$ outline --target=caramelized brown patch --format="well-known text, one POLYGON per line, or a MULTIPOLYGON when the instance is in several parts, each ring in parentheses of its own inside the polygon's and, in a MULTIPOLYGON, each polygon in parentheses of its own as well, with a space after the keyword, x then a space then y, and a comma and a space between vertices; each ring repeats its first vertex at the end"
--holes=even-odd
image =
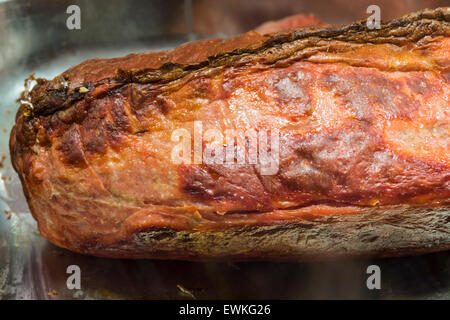
POLYGON ((333 197, 333 193, 341 189, 347 189, 348 197, 356 197, 357 191, 352 188, 358 189, 359 180, 365 175, 364 171, 371 159, 376 148, 376 140, 371 137, 368 127, 355 125, 328 132, 323 132, 305 137, 292 136, 283 141, 284 145, 281 154, 279 175, 285 186, 293 192, 316 192, 326 197, 333 197))
POLYGON ((155 99, 155 103, 159 110, 163 115, 167 115, 171 107, 170 103, 163 97, 160 96, 155 99))
POLYGON ((189 87, 192 88, 192 97, 195 98, 210 98, 212 94, 213 96, 214 94, 214 89, 211 82, 212 80, 208 77, 201 77, 196 79, 189 82, 189 87))
POLYGON ((131 129, 130 121, 123 105, 123 101, 119 98, 114 98, 111 104, 111 111, 112 117, 117 127, 125 131, 130 131, 131 129))
POLYGON ((356 120, 365 121, 370 123, 374 121, 374 116, 373 112, 378 108, 387 119, 397 118, 404 119, 409 119, 419 107, 419 103, 412 97, 410 97, 403 92, 404 86, 400 80, 392 80, 381 74, 375 70, 366 70, 362 68, 349 68, 348 72, 340 74, 326 73, 321 76, 321 83, 326 89, 334 92, 337 98, 354 111, 356 120))
POLYGON ((234 165, 230 166, 214 164, 215 165, 207 165, 193 166, 184 165, 179 167, 180 187, 185 193, 194 198, 208 201, 219 211, 226 212, 240 210, 245 207, 245 210, 254 210, 259 211, 271 209, 271 202, 253 166, 251 165, 234 165))
POLYGON ((102 154, 106 151, 107 147, 106 142, 106 133, 102 119, 98 119, 91 117, 86 119, 80 129, 84 149, 87 153, 94 154, 102 154))
POLYGON ((435 94, 443 89, 437 86, 430 83, 427 79, 427 78, 422 75, 421 76, 417 76, 407 79, 407 84, 413 92, 418 93, 425 96, 432 94, 435 94))
POLYGON ((105 125, 104 126, 106 133, 106 138, 107 144, 117 151, 119 151, 121 146, 123 145, 124 140, 124 136, 123 131, 112 123, 108 121, 105 121, 105 125))
POLYGON ((80 136, 78 130, 77 125, 72 125, 70 129, 65 132, 61 138, 60 145, 59 143, 59 148, 63 155, 66 163, 78 167, 83 167, 87 164, 82 147, 80 136))

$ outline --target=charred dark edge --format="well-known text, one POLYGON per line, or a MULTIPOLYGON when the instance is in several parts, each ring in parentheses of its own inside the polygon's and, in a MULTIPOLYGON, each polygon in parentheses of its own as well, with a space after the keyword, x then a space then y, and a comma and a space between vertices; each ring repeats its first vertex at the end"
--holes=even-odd
MULTIPOLYGON (((115 77, 103 80, 93 84, 89 83, 81 87, 87 87, 89 92, 98 85, 110 82, 117 82, 123 85, 130 83, 165 83, 179 79, 183 77, 190 72, 205 68, 214 68, 229 64, 246 55, 262 53, 267 49, 298 40, 310 38, 326 39, 331 38, 338 40, 356 43, 399 43, 401 37, 406 37, 406 41, 417 41, 424 36, 429 34, 430 30, 426 30, 425 33, 411 33, 405 30, 406 34, 391 36, 388 32, 396 28, 401 28, 422 20, 429 20, 441 22, 450 22, 450 8, 438 8, 433 10, 427 9, 423 11, 410 14, 382 25, 380 29, 371 30, 367 28, 365 20, 341 27, 323 28, 303 28, 285 33, 278 33, 256 48, 237 49, 233 51, 222 53, 195 64, 183 65, 169 62, 164 64, 158 69, 124 70, 117 70, 115 77), (390 35, 389 39, 382 36, 390 35)), ((39 115, 46 116, 70 106, 75 102, 84 98, 86 93, 80 93, 79 88, 68 90, 67 86, 51 87, 52 81, 45 80, 45 84, 36 90, 45 92, 44 96, 48 97, 43 105, 35 105, 33 109, 27 109, 28 114, 23 116, 25 122, 39 115)), ((278 60, 287 57, 283 56, 274 59, 278 60)))
POLYGON ((308 261, 352 256, 365 257, 390 257, 429 253, 450 249, 450 206, 432 207, 417 207, 406 205, 398 205, 385 208, 373 208, 359 214, 339 216, 329 216, 312 220, 307 219, 285 222, 275 222, 268 225, 260 225, 236 227, 229 227, 225 229, 194 231, 173 230, 168 228, 151 228, 143 231, 138 229, 129 239, 108 247, 98 246, 95 242, 82 244, 76 247, 70 245, 56 244, 73 251, 96 256, 119 258, 147 258, 200 261, 205 260, 232 260, 236 261, 255 260, 308 261))
MULTIPOLYGON (((441 22, 450 22, 450 10, 439 8, 432 11, 426 11, 410 14, 382 25, 381 29, 369 30, 366 24, 368 20, 363 20, 346 26, 335 28, 303 28, 286 33, 277 33, 271 38, 267 40, 260 46, 256 48, 251 48, 239 49, 229 52, 225 52, 215 56, 209 57, 208 60, 200 62, 196 64, 184 65, 173 63, 165 63, 159 70, 146 69, 136 70, 119 70, 115 79, 124 83, 151 83, 160 81, 167 82, 180 78, 188 72, 209 67, 219 67, 227 64, 229 58, 233 63, 235 59, 245 55, 262 53, 267 49, 299 40, 316 37, 322 40, 328 38, 355 43, 386 43, 391 42, 395 43, 400 41, 393 39, 383 39, 379 41, 375 38, 385 35, 392 29, 404 27, 412 23, 422 20, 433 20, 441 22), (163 75, 173 73, 172 78, 163 75), (364 32, 364 37, 359 36, 364 32)), ((406 32, 407 41, 416 42, 427 34, 413 34, 406 32)))

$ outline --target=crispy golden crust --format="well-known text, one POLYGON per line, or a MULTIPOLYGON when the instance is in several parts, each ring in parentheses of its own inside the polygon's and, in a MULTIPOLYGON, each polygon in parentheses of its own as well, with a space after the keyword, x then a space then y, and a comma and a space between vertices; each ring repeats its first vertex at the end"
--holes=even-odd
POLYGON ((78 252, 113 257, 183 259, 229 258, 234 259, 306 259, 345 254, 386 256, 449 249, 450 154, 448 145, 450 133, 450 78, 449 74, 450 18, 448 7, 412 14, 382 25, 381 30, 368 30, 364 22, 342 27, 303 28, 267 35, 251 32, 233 39, 197 41, 167 52, 134 54, 122 58, 89 60, 50 80, 38 79, 38 84, 23 97, 34 107, 23 104, 18 112, 10 143, 13 164, 21 179, 28 202, 43 236, 58 245, 78 252), (171 133, 180 128, 192 131, 192 121, 202 120, 204 128, 280 130, 280 161, 277 173, 263 177, 253 165, 194 164, 177 165, 170 161, 172 148, 171 133))

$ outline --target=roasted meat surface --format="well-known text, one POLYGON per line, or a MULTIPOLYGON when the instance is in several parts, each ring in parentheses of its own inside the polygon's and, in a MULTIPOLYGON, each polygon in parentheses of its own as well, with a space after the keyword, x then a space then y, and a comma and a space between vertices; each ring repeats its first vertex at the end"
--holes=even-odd
POLYGON ((450 8, 440 8, 411 14, 381 25, 381 29, 369 29, 364 21, 345 26, 315 25, 267 34, 251 31, 235 38, 190 42, 170 51, 151 53, 135 53, 121 58, 88 60, 66 71, 52 80, 38 79, 32 90, 24 92, 10 140, 12 162, 21 179, 28 203, 42 235, 56 245, 81 253, 110 257, 202 260, 207 259, 266 259, 299 260, 319 259, 344 255, 391 256, 446 250, 450 248, 450 8), (172 157, 174 148, 173 131, 181 129, 191 133, 199 120, 204 131, 211 128, 244 132, 249 129, 279 133, 279 152, 276 172, 262 175, 258 163, 175 163, 172 157))

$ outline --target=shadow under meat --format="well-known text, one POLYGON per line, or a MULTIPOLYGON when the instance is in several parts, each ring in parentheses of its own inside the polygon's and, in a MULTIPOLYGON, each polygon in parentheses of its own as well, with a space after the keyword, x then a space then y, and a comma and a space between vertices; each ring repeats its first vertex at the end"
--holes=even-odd
POLYGON ((46 288, 57 291, 54 298, 121 299, 348 299, 411 299, 430 298, 447 299, 450 286, 450 254, 446 252, 431 254, 423 256, 387 259, 345 259, 329 261, 301 263, 297 262, 224 262, 220 261, 198 262, 151 260, 133 260, 100 258, 76 254, 48 243, 43 248, 40 265, 47 269, 43 271, 46 288), (81 270, 81 291, 66 289, 66 280, 70 275, 65 272, 69 265, 78 265, 81 270), (367 278, 371 275, 366 272, 368 265, 378 265, 381 270, 381 290, 369 290, 366 285, 367 278))

